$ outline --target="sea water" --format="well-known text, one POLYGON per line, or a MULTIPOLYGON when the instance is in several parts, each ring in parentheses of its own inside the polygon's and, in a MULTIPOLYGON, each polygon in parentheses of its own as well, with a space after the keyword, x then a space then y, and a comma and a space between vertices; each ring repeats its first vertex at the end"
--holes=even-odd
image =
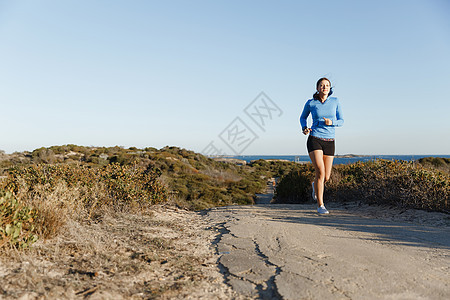
MULTIPOLYGON (((353 156, 347 155, 342 157, 338 156, 334 157, 334 164, 348 164, 353 163, 359 161, 368 161, 378 159, 392 160, 413 161, 426 157, 437 157, 450 158, 450 155, 371 155, 353 156)), ((310 162, 310 159, 308 155, 244 155, 242 156, 231 156, 227 158, 231 158, 243 160, 248 163, 252 161, 261 159, 268 160, 280 160, 295 161, 301 163, 310 162)))

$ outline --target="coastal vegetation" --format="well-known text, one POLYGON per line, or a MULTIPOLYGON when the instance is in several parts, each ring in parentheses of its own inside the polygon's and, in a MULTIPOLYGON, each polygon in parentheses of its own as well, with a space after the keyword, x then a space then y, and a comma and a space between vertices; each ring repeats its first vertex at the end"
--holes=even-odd
MULTIPOLYGON (((450 175, 449 170, 450 160, 443 158, 426 158, 415 162, 382 160, 382 159, 365 162, 359 162, 334 166, 331 178, 326 185, 324 197, 329 201, 360 201, 371 204, 390 205, 400 207, 422 209, 430 211, 450 212, 449 202, 450 190, 450 175)), ((314 168, 310 165, 304 165, 302 170, 296 170, 287 174, 281 178, 276 190, 276 203, 303 203, 311 200, 311 183, 314 178, 314 168)))
MULTIPOLYGON (((226 161, 218 161, 188 150, 176 147, 153 148, 95 147, 86 147, 74 145, 65 145, 37 149, 31 152, 7 154, 0 151, 0 247, 27 248, 39 238, 50 238, 56 236, 68 221, 83 222, 100 222, 107 212, 149 213, 154 204, 165 204, 189 210, 200 210, 218 206, 254 204, 255 194, 264 192, 268 179, 277 178, 276 203, 302 203, 310 201, 311 182, 315 174, 312 165, 283 161, 258 160, 242 165, 226 161)), ((331 180, 326 187, 327 201, 362 201, 370 203, 385 204, 445 212, 449 211, 448 200, 450 192, 450 160, 442 158, 425 158, 415 162, 392 161, 380 160, 335 166, 331 180)))
POLYGON ((268 179, 277 176, 281 176, 297 165, 291 163, 259 160, 247 165, 239 166, 232 163, 216 161, 197 153, 176 147, 152 148, 138 149, 134 147, 126 149, 122 147, 85 147, 74 145, 67 145, 36 149, 30 152, 8 154, 0 153, 0 247, 7 245, 22 248, 28 247, 39 238, 50 238, 56 235, 68 220, 83 222, 100 220, 106 211, 144 213, 155 204, 168 204, 190 210, 198 210, 227 205, 253 204, 255 195, 264 191, 268 179))
POLYGON ((450 173, 450 158, 434 157, 426 157, 418 160, 418 163, 425 167, 442 171, 446 173, 450 173))

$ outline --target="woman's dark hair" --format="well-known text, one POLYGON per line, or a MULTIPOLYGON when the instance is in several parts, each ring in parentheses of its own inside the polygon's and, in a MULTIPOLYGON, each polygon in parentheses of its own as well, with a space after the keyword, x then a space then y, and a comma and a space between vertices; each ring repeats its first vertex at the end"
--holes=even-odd
MULTIPOLYGON (((327 78, 323 77, 319 79, 316 84, 316 89, 318 89, 320 84, 323 80, 327 80, 330 84, 330 91, 328 95, 329 96, 331 96, 333 92, 331 85, 331 81, 327 78)), ((313 99, 318 100, 319 100, 319 93, 316 91, 313 95, 313 99)))

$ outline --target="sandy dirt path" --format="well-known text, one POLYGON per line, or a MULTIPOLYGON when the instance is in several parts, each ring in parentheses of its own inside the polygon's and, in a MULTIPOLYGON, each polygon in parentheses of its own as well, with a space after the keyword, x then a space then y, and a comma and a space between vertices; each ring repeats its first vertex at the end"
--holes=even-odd
POLYGON ((141 215, 122 213, 105 214, 100 221, 79 223, 71 221, 65 225, 59 235, 50 240, 40 240, 29 250, 23 251, 3 249, 0 253, 0 299, 19 299, 23 300, 46 299, 183 299, 245 299, 225 284, 217 264, 218 257, 212 244, 218 233, 210 228, 210 224, 198 213, 169 207, 155 206, 151 211, 141 215))
POLYGON ((221 233, 216 242, 217 251, 220 256, 219 263, 227 283, 237 292, 250 298, 267 299, 450 299, 450 231, 448 216, 440 214, 433 219, 434 214, 415 211, 402 212, 394 209, 384 212, 379 208, 373 209, 367 206, 362 209, 356 204, 331 204, 327 205, 331 212, 330 215, 322 216, 315 213, 315 206, 311 204, 299 205, 262 205, 218 208, 210 210, 206 216, 212 223, 216 224, 217 230, 221 233), (414 222, 401 220, 400 216, 406 220, 413 219, 414 222))
POLYGON ((69 221, 57 236, 50 240, 39 240, 30 250, 22 251, 3 249, 0 253, 0 299, 266 299, 450 299, 450 218, 448 214, 365 205, 361 203, 329 203, 330 216, 318 216, 313 205, 289 205, 269 204, 273 194, 273 185, 269 185, 266 194, 259 195, 259 205, 217 208, 200 212, 190 212, 167 206, 156 206, 144 214, 106 213, 100 220, 81 222, 69 221))

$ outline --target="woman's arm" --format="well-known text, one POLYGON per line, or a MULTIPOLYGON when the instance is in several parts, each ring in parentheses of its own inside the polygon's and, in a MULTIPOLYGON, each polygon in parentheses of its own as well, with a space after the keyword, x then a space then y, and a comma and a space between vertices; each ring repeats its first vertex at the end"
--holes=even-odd
POLYGON ((343 114, 342 109, 342 108, 339 102, 337 103, 336 112, 336 120, 333 124, 333 126, 338 127, 343 126, 344 122, 343 114))
POLYGON ((305 130, 303 129, 307 128, 307 119, 310 113, 309 101, 307 101, 304 107, 302 114, 300 116, 300 122, 302 130, 305 130))

